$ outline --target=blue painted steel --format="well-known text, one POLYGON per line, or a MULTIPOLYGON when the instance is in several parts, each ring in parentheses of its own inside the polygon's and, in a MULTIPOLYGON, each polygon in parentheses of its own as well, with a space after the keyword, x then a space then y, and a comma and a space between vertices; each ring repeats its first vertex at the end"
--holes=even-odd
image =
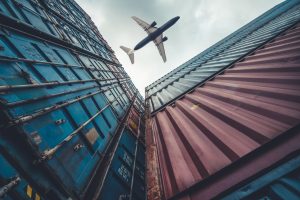
POLYGON ((27 186, 29 185, 27 181, 22 177, 19 174, 15 168, 4 158, 2 154, 0 154, 0 164, 1 168, 0 173, 0 188, 7 184, 12 180, 13 180, 17 177, 18 177, 22 180, 10 190, 1 198, 1 196, 0 195, 0 199, 9 200, 16 199, 16 200, 20 199, 29 200, 30 198, 26 193, 27 186))
POLYGON ((112 163, 106 179, 99 200, 114 199, 121 199, 125 200, 130 199, 130 193, 131 183, 133 176, 133 170, 135 170, 134 174, 133 191, 133 200, 141 200, 146 199, 145 182, 145 150, 143 145, 138 141, 137 156, 135 157, 136 140, 138 139, 127 129, 125 129, 120 140, 118 147, 112 161, 112 163), (136 164, 135 169, 133 169, 135 158, 136 160, 136 164))
POLYGON ((140 143, 139 143, 137 151, 136 163, 135 170, 135 176, 133 186, 134 190, 134 194, 139 198, 136 199, 146 199, 145 182, 145 168, 146 170, 145 161, 145 147, 140 143))
POLYGON ((284 200, 295 200, 300 199, 300 156, 297 156, 292 159, 288 161, 260 176, 254 180, 244 185, 238 189, 231 192, 225 196, 220 199, 225 200, 254 199, 258 199, 275 200, 279 199, 284 200))
MULTIPOLYGON (((128 100, 121 99, 125 104, 121 107, 115 97, 107 99, 103 94, 99 93, 48 113, 43 110, 86 95, 97 92, 101 88, 97 82, 93 82, 65 85, 49 88, 37 88, 18 90, 13 90, 2 93, 0 97, 5 107, 10 104, 19 103, 17 106, 10 106, 6 108, 6 112, 11 120, 25 119, 38 112, 42 112, 41 116, 35 118, 23 124, 18 124, 18 129, 27 136, 36 147, 40 155, 49 149, 53 148, 79 127, 107 105, 110 101, 111 105, 106 109, 90 123, 85 126, 76 137, 62 147, 48 162, 49 166, 56 172, 62 182, 71 189, 80 193, 84 188, 94 168, 101 157, 97 152, 102 152, 116 129, 119 117, 123 115, 125 110, 128 106, 128 100), (46 98, 39 101, 28 103, 21 103, 27 100, 57 94, 62 92, 62 95, 52 98, 46 98), (96 137, 96 136, 85 136, 95 130, 98 135, 91 145, 86 137, 96 137), (84 147, 77 151, 73 151, 75 145, 83 145, 84 147), (64 92, 80 90, 80 91, 64 95, 64 92), (117 110, 118 116, 114 115, 113 110, 117 110)), ((1 75, 0 85, 18 85, 39 84, 57 81, 60 83, 67 81, 82 80, 89 80, 93 79, 88 71, 84 68, 72 68, 56 66, 44 64, 30 64, 19 62, 11 62, 1 61, 0 73, 1 75)), ((71 53, 60 47, 48 44, 44 41, 39 41, 10 31, 8 35, 3 35, 0 37, 1 45, 4 50, 0 52, 0 55, 15 58, 19 57, 37 61, 47 62, 54 62, 60 64, 64 64, 63 60, 70 65, 81 66, 71 53)), ((111 92, 109 90, 105 93, 109 96, 111 92)), ((8 124, 2 124, 2 126, 8 126, 8 124)))
POLYGON ((43 7, 43 1, 19 0, 4 0, 0 2, 0 12, 5 15, 20 21, 21 22, 30 25, 36 29, 58 38, 66 40, 79 47, 97 54, 99 54, 104 58, 111 61, 116 59, 113 52, 102 37, 91 20, 83 10, 72 0, 65 1, 59 0, 51 0, 45 1, 45 7, 43 7))
POLYGON ((58 37, 59 34, 48 19, 46 14, 37 1, 24 0, 20 1, 14 0, 5 0, 0 2, 0 9, 2 13, 8 16, 19 20, 25 23, 27 23, 42 31, 55 36, 58 37))
POLYGON ((292 0, 288 1, 285 1, 243 27, 236 31, 206 50, 172 71, 146 88, 146 96, 151 112, 162 108, 167 104, 183 94, 198 84, 203 83, 212 75, 221 71, 232 63, 235 62, 245 55, 288 27, 300 20, 299 6, 300 2, 299 0, 292 0))
MULTIPOLYGON (((0 20, 15 20, 13 24, 0 25, 0 148, 4 149, 11 163, 0 157, 0 176, 15 173, 22 177, 21 186, 25 184, 35 185, 35 190, 45 199, 82 199, 104 153, 115 134, 120 121, 124 116, 131 103, 134 94, 137 90, 109 47, 87 14, 72 0, 43 1, 21 0, 2 0, 0 4, 0 20), (17 23, 21 27, 16 27, 17 23)), ((137 100, 134 105, 140 112, 144 112, 143 99, 139 93, 137 100)), ((13 191, 20 194, 20 199, 26 199, 26 194, 22 193, 18 185, 13 191)), ((132 145, 126 141, 125 145, 132 145)), ((143 165, 145 161, 140 161, 143 165)))

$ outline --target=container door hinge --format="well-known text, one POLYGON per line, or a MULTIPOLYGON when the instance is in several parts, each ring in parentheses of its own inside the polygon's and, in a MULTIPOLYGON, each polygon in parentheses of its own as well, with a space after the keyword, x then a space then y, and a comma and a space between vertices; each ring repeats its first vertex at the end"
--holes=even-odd
POLYGON ((59 119, 55 121, 56 126, 57 125, 60 125, 66 122, 66 120, 64 119, 59 119))
POLYGON ((18 177, 14 177, 9 183, 5 185, 0 188, 0 198, 2 198, 16 185, 21 181, 20 177, 16 176, 18 177))
POLYGON ((82 144, 76 144, 73 148, 73 149, 75 152, 81 150, 79 149, 86 147, 82 144))

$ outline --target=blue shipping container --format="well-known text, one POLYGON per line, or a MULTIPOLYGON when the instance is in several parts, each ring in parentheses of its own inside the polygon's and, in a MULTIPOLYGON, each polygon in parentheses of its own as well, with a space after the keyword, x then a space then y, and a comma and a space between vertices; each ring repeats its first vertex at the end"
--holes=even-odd
MULTIPOLYGON (((0 190, 1 198, 8 199, 84 199, 97 172, 104 161, 105 156, 111 154, 110 149, 117 145, 118 133, 125 126, 125 122, 130 109, 134 107, 142 114, 144 112, 143 99, 118 61, 113 52, 86 13, 72 0, 45 1, 35 0, 5 0, 0 2, 0 133, 0 190)), ((131 143, 124 143, 127 149, 135 148, 135 140, 131 143)), ((144 160, 140 158, 139 165, 140 170, 144 171, 144 160)), ((130 155, 142 157, 143 152, 130 155)), ((143 151, 140 143, 137 151, 143 151)), ((112 177, 106 177, 108 181, 112 177)))
POLYGON ((127 129, 125 129, 120 140, 118 147, 112 161, 105 183, 103 187, 101 195, 99 199, 103 200, 110 199, 123 199, 121 200, 132 199, 141 200, 145 199, 145 193, 146 195, 145 186, 145 151, 144 147, 131 132, 127 129), (132 192, 130 194, 131 188, 133 186, 132 192), (112 190, 112 188, 116 188, 116 190, 112 190))

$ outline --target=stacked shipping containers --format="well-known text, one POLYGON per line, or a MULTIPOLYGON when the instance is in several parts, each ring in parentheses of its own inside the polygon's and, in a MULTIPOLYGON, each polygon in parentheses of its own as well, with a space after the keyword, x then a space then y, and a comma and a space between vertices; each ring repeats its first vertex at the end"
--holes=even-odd
POLYGON ((116 199, 121 200, 146 199, 145 181, 147 181, 148 199, 300 199, 299 167, 300 113, 299 79, 300 67, 300 0, 290 0, 283 2, 169 73, 146 88, 146 108, 144 112, 144 101, 110 48, 89 17, 73 0, 2 0, 0 6, 0 198, 7 200, 17 199, 116 199), (147 160, 145 167, 145 149, 147 160))
POLYGON ((145 199, 144 176, 145 165, 144 156, 144 150, 143 99, 118 61, 113 52, 101 35, 87 14, 72 0, 24 0, 20 1, 12 0, 0 1, 0 104, 1 108, 0 117, 0 198, 9 199, 109 199, 145 199), (107 192, 107 188, 114 188, 114 193, 107 192))
POLYGON ((152 84, 146 88, 146 95, 147 125, 146 129, 147 175, 148 199, 300 199, 299 163, 300 119, 300 19, 300 0, 290 0, 280 4, 227 37, 152 84))
POLYGON ((260 46, 297 21, 299 17, 296 10, 292 10, 293 7, 298 4, 298 0, 293 0, 291 1, 286 1, 277 6, 255 19, 251 22, 234 32, 225 38, 204 51, 188 61, 153 83, 146 88, 146 101, 149 105, 149 110, 153 113, 162 109, 167 105, 172 104, 177 99, 181 98, 186 93, 192 90, 202 83, 213 77, 221 71, 260 46))

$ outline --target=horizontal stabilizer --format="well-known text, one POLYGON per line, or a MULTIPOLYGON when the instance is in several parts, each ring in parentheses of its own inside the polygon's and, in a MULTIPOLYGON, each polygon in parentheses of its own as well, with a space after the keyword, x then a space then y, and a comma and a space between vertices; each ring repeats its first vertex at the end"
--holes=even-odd
POLYGON ((131 49, 124 46, 120 46, 120 47, 129 57, 132 64, 134 64, 134 50, 131 49))

